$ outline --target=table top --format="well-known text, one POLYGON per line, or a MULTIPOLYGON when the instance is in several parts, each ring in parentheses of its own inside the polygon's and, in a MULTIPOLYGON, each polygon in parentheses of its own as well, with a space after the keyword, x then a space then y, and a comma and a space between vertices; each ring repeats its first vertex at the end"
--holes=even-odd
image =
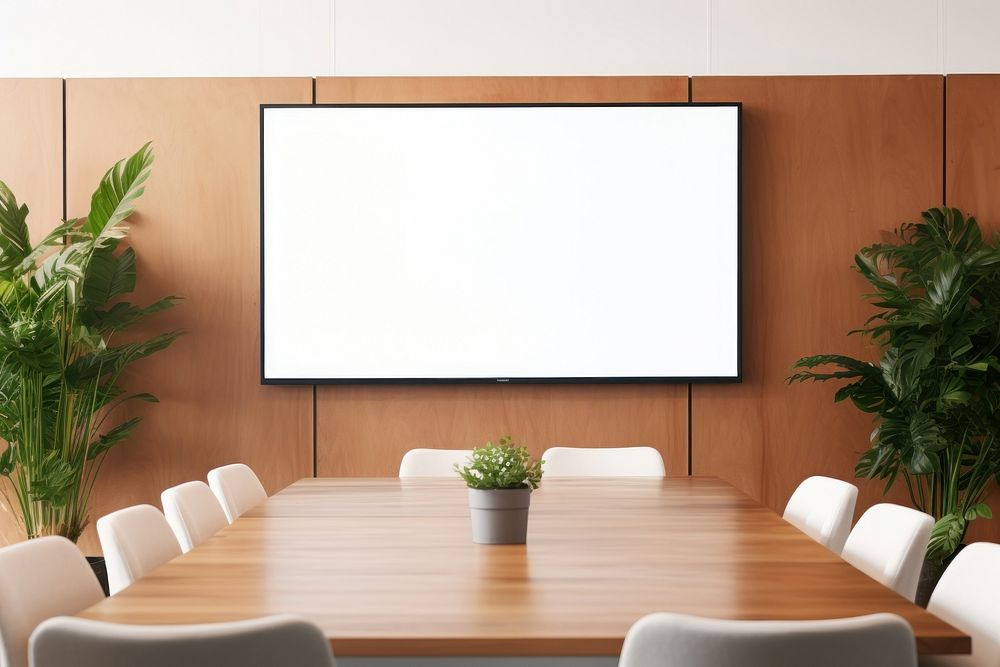
POLYGON ((460 480, 304 479, 283 490, 192 551, 172 561, 129 588, 80 614, 88 618, 124 623, 173 624, 234 620, 278 613, 301 614, 320 625, 338 655, 617 655, 630 624, 648 612, 667 611, 734 619, 823 619, 890 611, 903 617, 912 625, 921 653, 969 653, 970 638, 869 578, 725 482, 712 478, 547 479, 532 496, 527 545, 479 545, 472 543, 466 489, 460 480))

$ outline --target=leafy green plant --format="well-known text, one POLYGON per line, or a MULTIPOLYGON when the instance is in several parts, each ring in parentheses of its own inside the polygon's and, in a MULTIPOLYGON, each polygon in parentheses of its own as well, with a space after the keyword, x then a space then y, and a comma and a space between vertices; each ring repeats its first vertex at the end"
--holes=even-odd
POLYGON ((0 454, 0 475, 8 479, 17 503, 10 503, 9 489, 0 487, 9 505, 17 507, 27 538, 56 533, 76 541, 87 524, 89 500, 107 451, 126 440, 141 420, 136 416, 114 424, 116 408, 130 401, 157 402, 149 393, 126 393, 119 384, 123 371, 133 362, 168 347, 182 332, 173 331, 118 344, 117 335, 152 314, 173 306, 178 297, 167 297, 141 307, 120 299, 136 288, 136 257, 133 249, 120 244, 127 233, 126 221, 142 193, 154 159, 149 143, 130 157, 117 163, 105 174, 92 197, 88 217, 63 221, 32 248, 26 222, 29 209, 0 181, 0 436, 8 445, 0 454))
POLYGON ((875 416, 870 446, 855 468, 858 476, 885 481, 885 492, 902 477, 914 506, 936 518, 926 558, 940 564, 959 546, 971 520, 993 516, 984 498, 992 482, 1000 482, 1000 366, 1000 234, 985 240, 975 219, 955 209, 937 208, 923 212, 921 222, 901 225, 892 243, 868 245, 855 256, 856 268, 873 289, 865 297, 879 310, 857 331, 878 345, 882 354, 878 364, 841 355, 808 356, 797 361, 788 382, 850 380, 835 393, 834 401, 850 399, 857 408, 875 416), (812 370, 825 365, 837 368, 826 373, 812 370))
POLYGON ((536 489, 542 477, 542 460, 533 461, 526 447, 514 445, 511 436, 504 436, 499 438, 495 445, 491 440, 481 447, 474 449, 465 466, 455 464, 454 468, 470 488, 486 490, 528 488, 536 489))

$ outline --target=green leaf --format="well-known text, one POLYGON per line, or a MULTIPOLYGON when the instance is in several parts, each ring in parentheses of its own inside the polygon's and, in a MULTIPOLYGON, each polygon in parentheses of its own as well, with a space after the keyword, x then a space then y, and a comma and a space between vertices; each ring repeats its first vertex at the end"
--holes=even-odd
POLYGON ((90 443, 87 456, 88 460, 92 460, 109 450, 110 448, 128 438, 141 421, 141 417, 132 417, 132 418, 114 427, 98 438, 90 443))
POLYGON ((135 200, 144 193, 143 185, 150 173, 153 160, 151 144, 147 143, 132 156, 117 163, 105 175, 91 199, 91 209, 83 228, 94 238, 119 236, 114 229, 133 213, 135 200))
POLYGON ((159 399, 155 395, 148 393, 142 392, 144 393, 136 393, 128 396, 123 399, 123 401, 127 401, 136 400, 144 402, 155 403, 159 403, 159 399))
POLYGON ((136 275, 135 253, 131 247, 127 248, 119 255, 115 255, 116 243, 95 250, 91 256, 82 283, 82 297, 84 307, 93 310, 103 307, 111 298, 134 291, 136 275))
POLYGON ((938 391, 937 404, 937 410, 943 411, 955 406, 966 405, 972 397, 971 393, 966 390, 966 386, 962 378, 958 376, 952 375, 944 378, 941 383, 938 391))
POLYGON ((953 254, 944 254, 939 258, 937 266, 927 288, 927 294, 932 303, 939 305, 948 305, 961 285, 960 277, 963 266, 953 254))
POLYGON ((36 466, 27 471, 30 476, 31 482, 29 495, 34 502, 45 502, 60 508, 68 503, 78 478, 78 469, 68 461, 62 458, 59 450, 50 450, 36 466))
POLYGON ((927 552, 927 559, 937 563, 941 563, 954 553, 964 536, 967 523, 964 518, 955 514, 947 514, 939 519, 932 529, 927 552))
POLYGON ((985 519, 992 519, 992 513, 991 509, 984 501, 975 505, 973 509, 978 516, 985 519))
POLYGON ((144 307, 138 307, 126 302, 118 302, 106 311, 98 310, 88 314, 84 321, 89 325, 101 331, 114 330, 118 331, 126 329, 142 320, 149 315, 166 310, 174 306, 182 298, 175 296, 168 296, 144 307))
POLYGON ((64 370, 65 381, 74 387, 80 387, 92 380, 110 373, 118 373, 128 365, 139 359, 165 349, 185 332, 178 330, 157 335, 145 341, 140 341, 123 345, 98 349, 80 356, 64 370))
POLYGON ((928 474, 940 470, 936 460, 923 451, 918 449, 913 449, 905 461, 910 471, 914 474, 928 474))
POLYGON ((0 180, 0 276, 9 278, 13 276, 14 269, 19 266, 24 259, 31 251, 30 243, 26 219, 29 212, 27 206, 18 204, 14 195, 5 183, 0 180))
POLYGON ((15 447, 8 445, 0 454, 0 476, 6 477, 10 477, 14 469, 16 461, 16 452, 15 447))

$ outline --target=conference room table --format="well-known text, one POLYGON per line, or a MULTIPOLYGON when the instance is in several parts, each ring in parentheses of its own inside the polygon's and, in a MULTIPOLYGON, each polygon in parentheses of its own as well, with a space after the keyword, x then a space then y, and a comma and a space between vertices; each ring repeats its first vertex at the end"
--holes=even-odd
POLYGON ((614 664, 630 625, 648 612, 667 611, 730 619, 825 619, 891 611, 910 622, 921 654, 969 653, 971 638, 858 571, 728 483, 709 477, 546 479, 532 495, 527 545, 479 545, 472 542, 466 489, 460 479, 304 479, 290 485, 198 547, 162 567, 130 587, 81 613, 82 617, 122 623, 177 624, 225 621, 281 613, 299 614, 319 624, 339 659, 352 656, 419 657, 472 656, 592 657, 591 664, 614 664))

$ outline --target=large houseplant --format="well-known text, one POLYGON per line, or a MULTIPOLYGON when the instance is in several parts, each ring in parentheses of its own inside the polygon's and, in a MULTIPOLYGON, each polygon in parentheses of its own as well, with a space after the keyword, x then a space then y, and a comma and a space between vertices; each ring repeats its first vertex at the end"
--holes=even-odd
POLYGON ((32 248, 26 222, 29 209, 0 181, 0 436, 8 445, 0 454, 0 474, 11 482, 8 489, 0 486, 9 505, 16 507, 27 538, 55 533, 76 541, 88 522, 88 505, 101 465, 109 449, 125 440, 139 423, 139 416, 118 421, 116 408, 129 401, 157 401, 149 393, 126 393, 119 384, 123 371, 136 360, 168 347, 181 332, 174 331, 149 337, 133 336, 123 343, 116 336, 149 315, 172 306, 177 298, 167 297, 141 307, 121 299, 136 287, 136 260, 134 250, 120 243, 127 233, 126 220, 130 215, 149 175, 154 156, 148 143, 132 156, 115 164, 105 175, 93 195, 87 218, 65 220, 32 248))
POLYGON ((850 399, 858 409, 876 416, 870 447, 857 464, 857 476, 884 480, 886 491, 901 478, 914 506, 936 518, 927 555, 928 562, 942 564, 960 545, 970 521, 993 516, 984 500, 991 484, 1000 480, 1000 244, 998 234, 985 239, 975 219, 952 208, 936 208, 923 212, 921 222, 904 224, 895 233, 893 242, 864 247, 855 257, 856 268, 873 289, 867 297, 877 311, 859 331, 878 345, 882 356, 877 364, 840 355, 820 355, 801 358, 788 382, 848 380, 835 394, 835 401, 850 399), (827 372, 813 370, 825 366, 836 367, 827 372))

